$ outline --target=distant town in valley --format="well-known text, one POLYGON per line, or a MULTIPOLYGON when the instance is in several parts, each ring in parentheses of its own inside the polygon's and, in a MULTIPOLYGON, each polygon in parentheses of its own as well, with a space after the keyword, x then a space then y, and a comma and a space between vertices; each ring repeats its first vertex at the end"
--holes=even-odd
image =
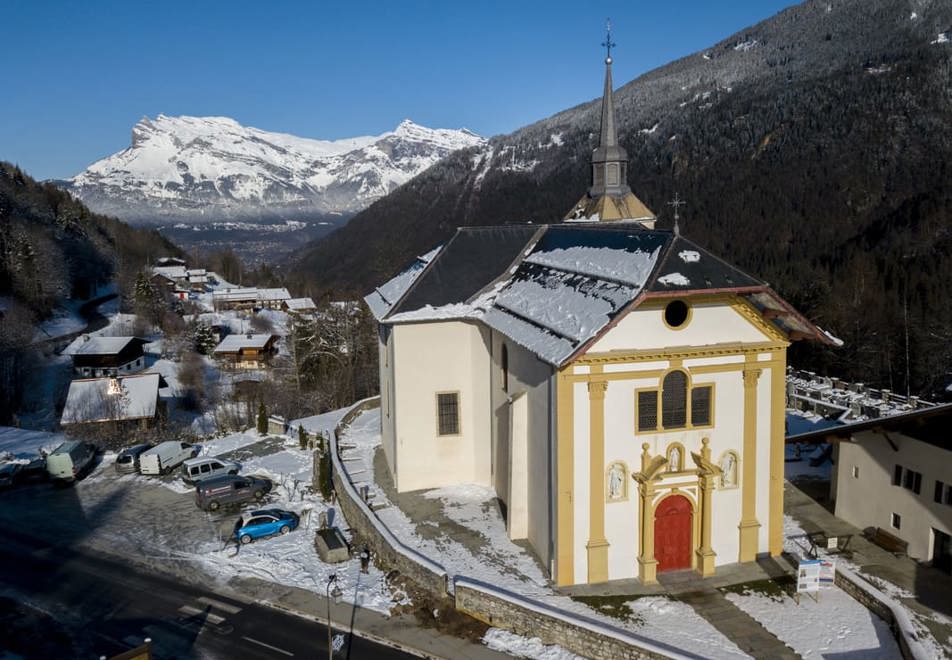
MULTIPOLYGON (((259 128, 214 114, 129 116, 132 141, 102 140, 97 126, 61 150, 89 149, 91 165, 64 178, 38 178, 16 161, 29 131, 0 132, 0 569, 0 658, 524 658, 546 660, 657 658, 952 659, 952 241, 952 94, 952 4, 925 0, 808 1, 772 10, 745 1, 720 12, 716 43, 679 36, 683 56, 635 76, 632 61, 652 49, 651 21, 704 23, 703 9, 618 8, 623 20, 575 22, 583 7, 509 7, 502 16, 478 7, 392 12, 336 23, 313 7, 262 8, 213 17, 199 10, 192 30, 128 9, 77 16, 68 6, 17 7, 12 53, 53 20, 56 48, 116 47, 147 74, 119 88, 63 79, 62 58, 30 49, 13 74, 7 124, 31 125, 38 85, 54 81, 113 114, 130 101, 198 109, 234 103, 236 118, 252 107, 227 87, 234 74, 277 125, 259 128), (532 19, 551 11, 532 57, 554 69, 537 73, 577 104, 504 134, 424 126, 402 116, 443 117, 473 103, 468 86, 495 85, 467 115, 536 112, 535 84, 460 36, 452 58, 405 54, 394 34, 458 32, 464 16, 474 30, 532 19), (326 128, 332 139, 275 130, 304 104, 351 122, 326 128), (203 84, 159 68, 174 42, 203 84), (286 54, 305 23, 322 33, 297 63, 286 54), (281 46, 263 33, 259 49, 235 35, 285 24, 281 46), (394 114, 383 132, 348 128, 385 109, 394 114), (107 22, 112 35, 135 26, 140 45, 102 41, 107 22), (393 65, 413 68, 413 92, 392 85, 393 65), (335 46, 344 37, 360 46, 347 62, 335 46), (432 81, 451 70, 457 90, 432 81)), ((496 46, 506 54, 519 34, 502 32, 496 46)))

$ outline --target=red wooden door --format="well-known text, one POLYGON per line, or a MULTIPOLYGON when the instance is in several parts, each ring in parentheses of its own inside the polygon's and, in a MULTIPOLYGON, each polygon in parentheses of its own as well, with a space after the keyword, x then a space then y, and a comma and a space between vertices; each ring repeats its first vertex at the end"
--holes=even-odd
POLYGON ((664 498, 656 510, 655 517, 655 556, 658 562, 657 571, 663 571, 690 568, 692 547, 692 513, 690 501, 680 494, 664 498))

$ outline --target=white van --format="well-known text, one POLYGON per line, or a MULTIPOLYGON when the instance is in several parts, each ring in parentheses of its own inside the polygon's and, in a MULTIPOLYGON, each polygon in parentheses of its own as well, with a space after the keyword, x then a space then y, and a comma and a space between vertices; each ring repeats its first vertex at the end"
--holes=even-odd
POLYGON ((209 478, 227 474, 232 475, 237 475, 241 468, 240 463, 232 461, 206 456, 187 460, 183 463, 182 472, 183 479, 187 484, 194 485, 209 478))
POLYGON ((67 440, 47 456, 46 463, 47 470, 51 479, 61 482, 72 482, 81 477, 86 471, 92 467, 95 458, 96 450, 92 445, 76 440, 67 440))
POLYGON ((196 456, 200 450, 199 446, 177 441, 166 441, 141 454, 139 460, 139 470, 141 474, 169 474, 186 460, 196 456))

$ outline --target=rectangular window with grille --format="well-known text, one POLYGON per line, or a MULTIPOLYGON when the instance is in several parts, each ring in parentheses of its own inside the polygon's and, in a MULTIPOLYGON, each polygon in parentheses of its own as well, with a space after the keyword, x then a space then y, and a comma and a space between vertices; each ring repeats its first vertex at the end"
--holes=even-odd
POLYGON ((438 423, 439 435, 459 435, 459 393, 437 393, 438 423))
POLYGON ((657 430, 658 414, 658 391, 642 391, 638 392, 637 405, 637 410, 638 432, 657 430))
POLYGON ((692 388, 691 395, 691 422, 692 426, 710 426, 712 418, 711 412, 713 388, 710 386, 701 386, 692 388))

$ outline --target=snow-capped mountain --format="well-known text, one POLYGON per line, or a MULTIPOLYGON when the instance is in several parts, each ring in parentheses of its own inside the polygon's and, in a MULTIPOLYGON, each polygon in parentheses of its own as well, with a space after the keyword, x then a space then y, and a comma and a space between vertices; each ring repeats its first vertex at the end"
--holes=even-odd
POLYGON ((160 114, 156 119, 143 118, 132 128, 132 146, 97 162, 73 178, 60 183, 94 210, 139 223, 200 222, 228 219, 279 219, 301 216, 360 211, 455 150, 482 144, 485 139, 465 129, 430 129, 405 120, 395 130, 379 135, 327 141, 304 138, 247 127, 225 117, 171 117, 160 114))

